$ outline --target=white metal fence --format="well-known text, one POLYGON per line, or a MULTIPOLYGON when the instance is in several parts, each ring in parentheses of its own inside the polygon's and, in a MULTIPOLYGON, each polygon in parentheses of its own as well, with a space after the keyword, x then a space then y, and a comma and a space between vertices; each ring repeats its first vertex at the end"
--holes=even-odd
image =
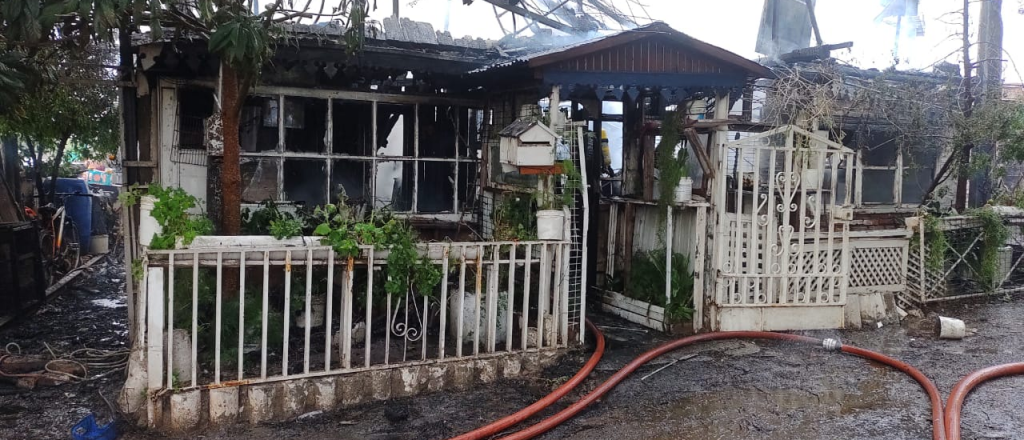
POLYGON ((573 315, 567 288, 569 242, 468 242, 424 244, 421 249, 442 272, 442 280, 432 292, 387 293, 387 251, 363 247, 359 258, 341 259, 327 246, 229 247, 148 252, 145 263, 146 345, 150 390, 254 383, 426 363, 505 352, 559 348, 583 339, 582 316, 573 315))
POLYGON ((787 305, 820 305, 829 306, 845 304, 849 266, 849 221, 852 216, 853 179, 851 170, 855 160, 855 153, 846 147, 793 126, 787 126, 726 144, 718 172, 725 181, 716 188, 714 203, 717 213, 715 260, 717 269, 716 302, 719 306, 756 307, 787 305))

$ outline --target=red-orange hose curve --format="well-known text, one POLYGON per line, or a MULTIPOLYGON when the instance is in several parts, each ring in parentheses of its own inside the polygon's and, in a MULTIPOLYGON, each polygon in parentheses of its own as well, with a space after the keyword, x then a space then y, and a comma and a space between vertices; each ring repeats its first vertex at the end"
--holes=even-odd
POLYGON ((552 404, 567 394, 579 385, 594 369, 603 355, 605 348, 605 341, 603 333, 587 319, 586 324, 596 337, 596 348, 586 364, 568 381, 559 387, 553 392, 522 410, 467 433, 455 437, 450 440, 477 440, 492 436, 508 428, 524 421, 552 404))
POLYGON ((960 440, 960 417, 965 398, 977 385, 988 380, 1010 375, 1024 374, 1024 363, 1012 363, 985 368, 974 372, 959 381, 954 387, 949 396, 945 409, 946 436, 950 440, 960 440))
MULTIPOLYGON (((814 338, 797 335, 778 333, 749 331, 747 332, 728 332, 710 333, 692 336, 669 342, 640 355, 584 397, 558 413, 542 421, 523 430, 502 438, 502 440, 521 440, 530 439, 550 430, 574 416, 603 396, 642 365, 666 353, 694 343, 716 340, 733 339, 764 339, 790 341, 821 345, 821 340, 814 338)), ((945 435, 941 400, 938 396, 938 391, 934 384, 918 370, 902 362, 874 352, 844 345, 842 351, 883 363, 906 373, 915 379, 927 392, 933 404, 933 440, 946 440, 945 435)))

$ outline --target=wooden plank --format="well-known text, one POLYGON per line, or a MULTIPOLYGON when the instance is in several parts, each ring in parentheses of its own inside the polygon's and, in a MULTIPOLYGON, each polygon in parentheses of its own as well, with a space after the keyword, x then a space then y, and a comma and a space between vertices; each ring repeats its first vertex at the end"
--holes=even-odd
POLYGON ((683 131, 685 137, 698 160, 699 165, 701 166, 705 182, 709 179, 713 179, 715 176, 715 172, 705 146, 697 132, 692 128, 688 128, 683 131))
MULTIPOLYGON (((650 134, 644 134, 641 140, 642 150, 643 193, 643 199, 649 201, 654 201, 654 196, 655 177, 654 175, 656 167, 655 160, 655 151, 654 136, 650 134)), ((672 197, 672 194, 661 194, 660 197, 672 197)))
POLYGON ((646 302, 625 296, 620 293, 607 290, 601 290, 601 299, 604 303, 647 317, 663 321, 665 313, 664 308, 660 306, 650 304, 646 302))
POLYGON ((624 279, 628 281, 631 270, 631 261, 633 253, 635 224, 636 216, 636 206, 632 204, 627 204, 625 208, 625 212, 622 231, 623 243, 618 253, 622 259, 621 267, 623 268, 624 279))

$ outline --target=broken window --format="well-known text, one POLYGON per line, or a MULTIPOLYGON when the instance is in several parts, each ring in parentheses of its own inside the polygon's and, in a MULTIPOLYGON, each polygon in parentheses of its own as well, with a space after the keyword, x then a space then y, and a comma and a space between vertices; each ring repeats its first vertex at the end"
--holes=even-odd
POLYGON ((325 204, 327 200, 326 194, 327 186, 327 180, 326 161, 317 159, 298 159, 286 158, 284 162, 284 172, 283 187, 286 200, 311 207, 325 204))
POLYGON ((242 202, 254 204, 267 200, 278 201, 278 169, 279 160, 275 158, 249 157, 242 157, 240 166, 242 186, 242 202))
POLYGON ((178 91, 178 107, 177 138, 176 147, 182 149, 205 149, 205 120, 213 114, 214 108, 213 90, 207 89, 183 88, 178 91))
POLYGON ((369 201, 369 183, 371 175, 370 161, 360 160, 334 160, 331 172, 331 199, 332 203, 336 203, 339 199, 339 194, 344 194, 347 200, 353 203, 365 203, 369 201))
POLYGON ((457 214, 460 206, 473 194, 476 183, 484 113, 479 110, 455 106, 378 103, 338 99, 322 99, 303 97, 268 97, 254 96, 246 100, 240 132, 242 148, 243 198, 246 203, 257 203, 267 199, 313 206, 338 201, 342 193, 350 203, 363 203, 404 213, 457 214))
POLYGON ((420 162, 418 178, 417 212, 430 213, 453 212, 455 184, 455 163, 447 162, 420 162))
POLYGON ((332 137, 332 150, 334 154, 357 156, 373 156, 372 144, 373 140, 372 127, 372 103, 335 100, 332 104, 333 130, 332 137))
POLYGON ((285 97, 284 102, 285 150, 293 152, 314 153, 325 153, 327 123, 327 101, 323 99, 285 97))
POLYGON ((377 112, 377 142, 376 155, 380 156, 405 157, 415 157, 414 131, 415 117, 414 110, 415 106, 388 104, 379 104, 377 112))
POLYGON ((857 148, 860 153, 861 169, 861 195, 858 203, 867 205, 874 204, 903 206, 919 204, 925 191, 930 184, 935 168, 936 159, 934 153, 922 148, 902 145, 897 133, 886 131, 863 131, 856 133, 854 138, 857 148))
POLYGON ((277 97, 266 97, 252 96, 247 98, 242 110, 239 126, 239 138, 240 150, 245 152, 277 151, 279 132, 278 134, 279 117, 277 109, 279 103, 277 97))
POLYGON ((458 128, 458 108, 451 106, 440 106, 420 105, 419 110, 419 152, 418 157, 443 158, 454 158, 456 154, 458 128))
POLYGON ((388 208, 397 212, 407 212, 412 210, 413 204, 412 196, 414 187, 414 163, 403 161, 382 161, 377 163, 376 176, 376 184, 375 207, 382 208, 388 208))

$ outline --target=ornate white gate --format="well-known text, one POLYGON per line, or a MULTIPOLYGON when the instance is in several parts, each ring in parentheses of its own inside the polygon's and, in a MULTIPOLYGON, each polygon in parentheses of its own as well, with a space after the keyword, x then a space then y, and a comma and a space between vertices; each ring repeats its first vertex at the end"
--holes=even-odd
POLYGON ((726 144, 719 157, 714 202, 716 213, 714 266, 716 275, 711 321, 713 330, 788 330, 843 327, 850 259, 849 224, 852 214, 854 152, 822 135, 811 133, 794 126, 786 126, 726 144))

